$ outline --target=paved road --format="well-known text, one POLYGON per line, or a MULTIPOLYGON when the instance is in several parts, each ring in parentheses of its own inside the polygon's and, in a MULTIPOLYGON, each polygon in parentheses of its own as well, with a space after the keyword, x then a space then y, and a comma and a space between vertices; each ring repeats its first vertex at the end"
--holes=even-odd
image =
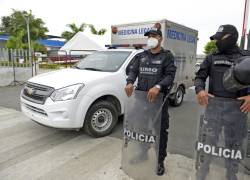
MULTIPOLYGON (((24 82, 17 82, 17 85, 14 86, 0 87, 0 106, 14 109, 20 111, 19 98, 20 93, 23 86, 24 82), (19 84, 21 85, 18 85, 19 84)), ((54 70, 39 69, 38 75, 39 74, 41 74, 47 72, 53 71, 54 70)))
POLYGON ((0 87, 0 106, 13 109, 20 111, 20 102, 19 98, 21 90, 23 86, 21 85, 17 85, 19 86, 14 86, 0 87))
POLYGON ((41 179, 48 180, 61 179, 65 180, 72 179, 88 179, 92 180, 113 179, 113 180, 128 179, 119 168, 121 149, 121 140, 116 138, 108 137, 96 139, 91 138, 82 132, 57 130, 52 128, 45 127, 31 121, 25 117, 20 112, 10 109, 0 108, 0 180, 28 180, 41 179))
MULTIPOLYGON (((0 88, 0 176, 0 180, 21 180, 38 179, 51 180, 58 179, 63 180, 74 179, 79 180, 83 179, 90 180, 130 180, 119 168, 121 160, 122 132, 122 120, 120 120, 113 133, 108 137, 96 139, 89 137, 82 132, 61 130, 45 127, 33 122, 21 114, 18 103, 19 101, 17 95, 19 95, 21 87, 12 87, 0 88)), ((170 123, 169 152, 166 164, 168 174, 159 179, 167 180, 190 180, 189 175, 194 164, 194 160, 192 159, 195 140, 198 115, 198 111, 194 96, 193 90, 189 90, 186 95, 185 100, 182 106, 177 108, 170 107, 170 112, 171 118, 170 123)), ((211 177, 210 179, 217 179, 215 178, 211 177)), ((220 178, 224 180, 224 176, 220 178)))
MULTIPOLYGON (((194 154, 193 151, 195 141, 197 124, 198 115, 197 108, 198 107, 195 101, 194 90, 188 90, 184 101, 182 106, 176 108, 172 107, 169 108, 170 114, 170 125, 169 146, 168 151, 182 154, 188 157, 193 157, 194 154)), ((0 87, 0 106, 14 109, 20 111, 19 98, 20 92, 23 86, 11 86, 7 87, 0 87)), ((120 119, 114 131, 111 135, 111 137, 122 139, 122 119, 120 119)))
MULTIPOLYGON (((116 138, 110 136, 96 139, 88 136, 82 132, 61 130, 42 126, 30 120, 21 114, 21 112, 11 109, 0 107, 0 179, 5 180, 84 180, 131 180, 120 168, 121 164, 121 157, 122 139, 116 138)), ((158 180, 189 180, 189 174, 193 164, 192 160, 179 155, 175 155, 169 154, 169 160, 165 163, 169 173, 158 180)), ((153 180, 151 178, 143 180, 153 180)))
MULTIPOLYGON (((198 107, 195 101, 194 91, 189 89, 186 95, 182 106, 178 107, 169 107, 170 117, 170 125, 169 146, 168 151, 175 153, 179 153, 184 155, 188 157, 193 157, 194 153, 193 152, 196 134, 197 122, 198 117, 197 110, 198 107)), ((7 87, 0 87, 0 106, 14 109, 20 111, 19 98, 20 92, 23 86, 11 86, 7 87)), ((111 136, 112 137, 118 138, 122 139, 122 118, 118 123, 111 136)))

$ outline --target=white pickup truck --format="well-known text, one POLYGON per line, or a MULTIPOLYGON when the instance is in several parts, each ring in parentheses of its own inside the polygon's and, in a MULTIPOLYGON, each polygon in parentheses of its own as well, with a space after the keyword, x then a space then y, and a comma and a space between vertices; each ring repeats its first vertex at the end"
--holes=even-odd
POLYGON ((77 64, 74 68, 60 70, 47 73, 36 76, 28 80, 21 93, 21 106, 22 112, 33 120, 44 125, 57 128, 78 129, 84 126, 86 131, 91 135, 97 137, 104 136, 110 133, 118 120, 118 116, 124 114, 124 104, 126 96, 124 89, 126 84, 126 68, 133 57, 142 50, 125 49, 116 50, 110 50, 98 51, 88 56, 82 61, 77 64))
MULTIPOLYGON (((127 97, 124 90, 126 83, 126 69, 135 55, 144 50, 126 49, 109 49, 95 52, 82 60, 73 68, 60 70, 39 75, 28 80, 21 93, 21 109, 24 114, 33 120, 44 125, 57 128, 70 129, 79 129, 83 127, 87 133, 95 137, 99 137, 108 135, 116 124, 119 116, 124 114, 124 104, 127 97)), ((177 73, 175 83, 170 97, 170 101, 173 105, 177 106, 181 104, 186 88, 192 85, 192 77, 194 74, 195 55, 196 51, 197 31, 185 28, 181 29, 182 26, 174 24, 166 26, 165 21, 162 21, 162 26, 169 28, 163 30, 165 41, 162 42, 164 47, 167 39, 170 46, 166 49, 171 49, 173 53, 177 56, 177 73), (177 32, 182 33, 177 39, 177 32)), ((119 35, 123 36, 127 32, 125 26, 117 26, 118 34, 112 34, 113 43, 118 41, 119 35)), ((151 27, 154 22, 140 24, 128 25, 127 27, 146 29, 144 26, 151 27)), ((140 43, 145 44, 146 40, 142 33, 140 35, 140 43)))

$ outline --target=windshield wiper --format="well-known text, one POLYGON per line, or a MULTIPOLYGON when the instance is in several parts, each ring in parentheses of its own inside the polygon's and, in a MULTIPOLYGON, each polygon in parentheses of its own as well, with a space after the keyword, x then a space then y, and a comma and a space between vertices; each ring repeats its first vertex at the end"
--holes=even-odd
POLYGON ((86 70, 99 71, 103 71, 101 69, 93 68, 82 68, 82 69, 86 70))

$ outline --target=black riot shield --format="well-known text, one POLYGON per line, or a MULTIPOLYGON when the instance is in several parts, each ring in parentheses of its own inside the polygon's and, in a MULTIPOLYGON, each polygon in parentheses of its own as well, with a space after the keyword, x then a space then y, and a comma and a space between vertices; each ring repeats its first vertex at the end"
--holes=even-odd
POLYGON ((240 108, 242 101, 234 99, 214 97, 209 98, 209 103, 200 119, 198 138, 196 146, 196 180, 243 180, 250 179, 250 176, 246 174, 247 162, 249 157, 249 153, 247 148, 248 144, 248 119, 247 114, 241 112, 240 108))
POLYGON ((124 120, 124 140, 122 152, 122 167, 123 171, 131 177, 136 180, 149 180, 156 179, 157 177, 156 173, 158 161, 159 144, 160 136, 160 129, 162 110, 161 112, 163 101, 163 95, 161 94, 157 97, 156 101, 150 103, 147 99, 147 92, 143 91, 138 91, 136 90, 131 97, 127 99, 124 120))

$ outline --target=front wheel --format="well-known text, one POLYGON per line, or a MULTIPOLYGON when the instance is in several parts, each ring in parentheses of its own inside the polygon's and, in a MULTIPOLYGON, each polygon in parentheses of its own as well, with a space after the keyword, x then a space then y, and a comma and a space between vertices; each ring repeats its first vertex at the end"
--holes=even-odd
POLYGON ((91 136, 96 137, 102 137, 107 135, 111 133, 118 120, 118 115, 117 111, 115 107, 111 102, 105 101, 99 101, 91 106, 86 115, 85 121, 84 124, 84 128, 86 132, 87 133, 91 136))
POLYGON ((169 100, 171 105, 176 107, 181 105, 183 101, 184 95, 184 88, 180 86, 177 88, 177 90, 174 95, 173 99, 171 99, 169 100))

